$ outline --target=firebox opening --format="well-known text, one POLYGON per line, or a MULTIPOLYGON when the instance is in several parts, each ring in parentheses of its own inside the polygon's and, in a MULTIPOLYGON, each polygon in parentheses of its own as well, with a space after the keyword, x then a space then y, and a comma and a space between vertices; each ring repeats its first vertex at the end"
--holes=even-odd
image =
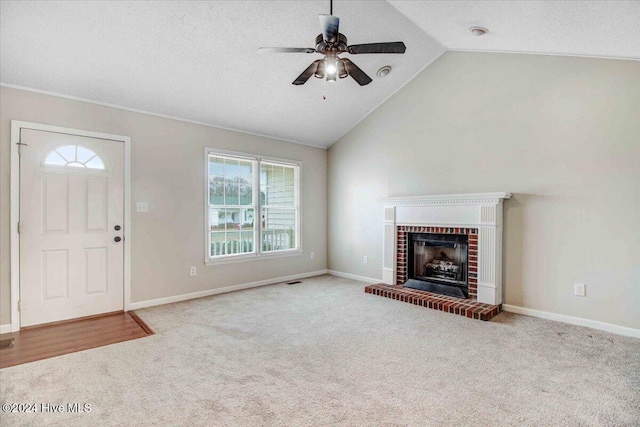
POLYGON ((403 286, 462 298, 468 298, 468 236, 459 234, 410 233, 408 241, 408 279, 403 286))

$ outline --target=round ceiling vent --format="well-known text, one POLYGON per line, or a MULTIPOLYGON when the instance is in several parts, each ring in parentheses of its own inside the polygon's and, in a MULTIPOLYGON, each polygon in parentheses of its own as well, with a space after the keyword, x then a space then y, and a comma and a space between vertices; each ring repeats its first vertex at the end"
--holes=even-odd
POLYGON ((377 72, 377 76, 381 78, 385 77, 391 72, 392 68, 392 67, 388 65, 380 68, 377 72))
POLYGON ((484 35, 489 32, 488 31, 486 28, 480 27, 471 27, 469 29, 472 34, 476 36, 480 36, 484 35))

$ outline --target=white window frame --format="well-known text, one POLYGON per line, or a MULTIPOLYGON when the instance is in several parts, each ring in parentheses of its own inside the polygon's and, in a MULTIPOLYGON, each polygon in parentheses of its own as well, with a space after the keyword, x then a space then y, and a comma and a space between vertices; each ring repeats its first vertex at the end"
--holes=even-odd
POLYGON ((302 184, 302 162, 294 160, 270 157, 247 153, 219 149, 211 147, 204 147, 204 196, 205 254, 205 265, 209 266, 263 259, 297 256, 303 254, 302 243, 302 209, 300 196, 302 184), (253 189, 254 225, 254 252, 239 254, 231 254, 212 257, 210 254, 211 246, 209 170, 209 155, 236 157, 242 160, 249 160, 253 162, 253 189), (289 166, 297 166, 294 170, 294 202, 296 209, 296 248, 283 250, 262 252, 262 207, 260 197, 260 165, 262 161, 273 163, 278 163, 289 166))

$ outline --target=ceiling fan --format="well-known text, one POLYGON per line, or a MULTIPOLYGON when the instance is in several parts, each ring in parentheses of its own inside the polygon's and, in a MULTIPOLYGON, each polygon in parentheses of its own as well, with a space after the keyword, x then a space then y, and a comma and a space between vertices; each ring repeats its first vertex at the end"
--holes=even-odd
POLYGON ((318 53, 323 54, 324 58, 315 61, 294 80, 293 85, 304 85, 312 75, 319 79, 324 78, 329 82, 335 82, 337 78, 343 78, 350 76, 361 86, 371 83, 372 79, 349 59, 338 57, 342 53, 357 54, 384 54, 388 53, 403 54, 407 49, 403 42, 393 42, 360 44, 348 46, 346 37, 339 32, 339 18, 333 15, 333 0, 330 0, 330 14, 319 14, 321 33, 316 38, 316 48, 263 47, 257 50, 261 53, 318 53))

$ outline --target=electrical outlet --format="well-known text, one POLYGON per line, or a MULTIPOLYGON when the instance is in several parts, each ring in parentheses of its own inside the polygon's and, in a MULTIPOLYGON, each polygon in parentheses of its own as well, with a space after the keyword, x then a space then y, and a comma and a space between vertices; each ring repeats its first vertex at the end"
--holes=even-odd
POLYGON ((136 205, 136 212, 148 212, 148 203, 146 202, 137 202, 136 205))
POLYGON ((577 283, 575 284, 574 285, 574 295, 577 296, 585 297, 586 295, 586 286, 585 284, 577 283))
POLYGON ((363 263, 366 264, 368 263, 368 256, 364 256, 363 259, 363 263))
POLYGON ((311 252, 310 255, 310 260, 314 260, 315 256, 314 252, 311 252))
POLYGON ((196 276, 196 268, 195 266, 191 266, 189 272, 190 276, 196 276))

